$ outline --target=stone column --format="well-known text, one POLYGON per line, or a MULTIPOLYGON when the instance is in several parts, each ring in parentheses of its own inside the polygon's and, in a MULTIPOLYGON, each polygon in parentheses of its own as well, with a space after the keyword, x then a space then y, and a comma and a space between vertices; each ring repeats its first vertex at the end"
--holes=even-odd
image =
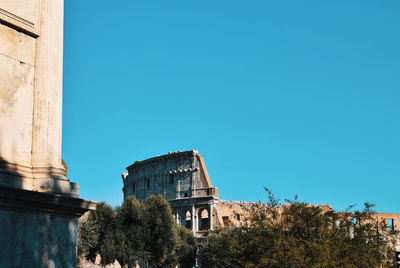
POLYGON ((196 222, 196 211, 194 205, 192 205, 191 212, 191 218, 192 230, 194 234, 195 234, 197 230, 196 225, 197 227, 196 222))
POLYGON ((203 227, 204 227, 202 223, 202 219, 201 215, 203 210, 202 208, 199 209, 198 207, 197 211, 197 215, 196 213, 197 219, 197 231, 202 231, 203 227))
POLYGON ((214 214, 216 210, 216 205, 218 201, 214 199, 212 200, 211 200, 209 204, 210 210, 209 209, 210 213, 209 215, 210 223, 210 230, 213 230, 215 225, 217 224, 218 220, 217 216, 214 217, 214 214))
POLYGON ((76 267, 76 247, 78 224, 77 220, 83 213, 96 207, 96 202, 79 199, 78 184, 69 181, 61 162, 62 86, 63 28, 63 0, 0 0, 0 224, 0 267, 76 267))
POLYGON ((180 225, 180 221, 179 212, 178 208, 175 212, 175 217, 176 223, 179 227, 180 225))
MULTIPOLYGON (((64 173, 61 165, 62 103, 62 84, 63 54, 59 52, 63 51, 63 0, 41 0, 40 17, 40 34, 36 42, 35 81, 33 114, 32 161, 33 168, 57 168, 61 170, 60 174, 64 173)), ((38 171, 35 176, 41 176, 48 177, 48 173, 42 174, 38 171)), ((54 172, 50 170, 52 176, 54 172)))
POLYGON ((212 205, 210 205, 208 209, 209 217, 209 230, 212 230, 213 228, 212 223, 213 225, 213 217, 212 213, 213 209, 212 210, 212 205))
POLYGON ((62 82, 63 60, 63 0, 41 0, 39 17, 40 29, 39 36, 36 41, 35 82, 33 105, 32 151, 32 168, 34 189, 43 192, 56 192, 62 194, 73 195, 77 196, 78 192, 77 185, 69 183, 64 169, 62 165, 61 155, 62 131, 62 82))
POLYGON ((180 189, 181 175, 179 175, 177 176, 176 189, 176 199, 179 199, 181 197, 180 194, 180 189))

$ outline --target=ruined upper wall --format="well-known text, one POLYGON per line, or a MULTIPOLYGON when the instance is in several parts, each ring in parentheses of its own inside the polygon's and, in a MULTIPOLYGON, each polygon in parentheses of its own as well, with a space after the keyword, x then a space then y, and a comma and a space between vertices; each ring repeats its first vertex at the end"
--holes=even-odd
POLYGON ((217 189, 213 188, 210 181, 206 167, 202 158, 195 150, 180 152, 172 152, 168 154, 151 158, 141 161, 137 161, 133 164, 127 167, 128 173, 123 175, 124 186, 123 191, 125 197, 134 195, 140 200, 144 200, 149 194, 160 194, 168 200, 205 196, 218 196, 217 189))

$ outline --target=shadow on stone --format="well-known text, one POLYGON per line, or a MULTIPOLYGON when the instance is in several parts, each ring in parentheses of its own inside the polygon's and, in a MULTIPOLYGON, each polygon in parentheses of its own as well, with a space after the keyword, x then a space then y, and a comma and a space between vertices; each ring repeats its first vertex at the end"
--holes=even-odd
MULTIPOLYGON (((65 184, 59 183, 57 179, 47 179, 53 182, 47 193, 22 189, 24 177, 13 169, 9 169, 6 161, 0 157, 0 234, 0 245, 4 245, 0 249, 0 267, 76 267, 76 241, 78 229, 78 218, 85 212, 96 207, 96 203, 67 195, 65 184), (61 193, 64 191, 65 194, 54 194, 50 192, 61 193)), ((49 170, 48 177, 52 176, 49 170)))

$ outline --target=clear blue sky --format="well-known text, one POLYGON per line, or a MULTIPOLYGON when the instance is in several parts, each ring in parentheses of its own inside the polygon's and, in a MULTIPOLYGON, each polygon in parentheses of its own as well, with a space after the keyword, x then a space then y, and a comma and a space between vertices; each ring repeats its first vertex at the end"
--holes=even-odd
POLYGON ((364 201, 375 202, 377 211, 399 213, 400 161, 400 0, 376 1, 282 1, 260 0, 145 1, 65 0, 63 139, 63 157, 68 165, 70 179, 80 184, 81 197, 117 205, 122 201, 122 182, 120 174, 133 162, 172 151, 197 149, 204 157, 213 185, 219 188, 221 199, 253 201, 266 200, 263 186, 268 186, 279 198, 291 198, 297 193, 300 199, 313 203, 331 204, 336 209, 343 209, 350 204, 362 205, 364 201))

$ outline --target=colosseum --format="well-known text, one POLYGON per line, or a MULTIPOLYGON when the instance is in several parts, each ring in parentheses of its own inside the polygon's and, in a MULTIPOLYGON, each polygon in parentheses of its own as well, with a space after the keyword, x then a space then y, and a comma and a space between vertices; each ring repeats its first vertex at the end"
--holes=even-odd
MULTIPOLYGON (((170 204, 177 224, 191 229, 196 237, 200 239, 207 235, 208 231, 218 226, 238 225, 243 217, 244 210, 243 207, 250 204, 249 202, 220 200, 218 196, 218 188, 212 186, 203 157, 195 150, 188 151, 178 151, 136 162, 127 167, 127 173, 122 173, 124 198, 131 196, 135 196, 138 200, 143 201, 148 195, 155 194, 161 194, 170 204)), ((400 225, 396 223, 400 220, 400 214, 388 213, 375 213, 376 218, 386 221, 389 229, 400 230, 400 225)), ((330 205, 319 205, 324 211, 332 209, 330 205)))
POLYGON ((124 198, 131 196, 135 196, 138 200, 143 201, 149 194, 161 194, 170 204, 176 220, 179 225, 185 226, 193 231, 197 238, 203 237, 211 229, 217 226, 236 224, 240 221, 241 204, 245 202, 240 202, 219 200, 218 193, 218 188, 213 187, 206 168, 203 157, 195 150, 185 151, 171 152, 165 155, 155 157, 141 161, 137 161, 133 164, 126 168, 128 172, 122 174, 124 186, 123 188, 124 198))

